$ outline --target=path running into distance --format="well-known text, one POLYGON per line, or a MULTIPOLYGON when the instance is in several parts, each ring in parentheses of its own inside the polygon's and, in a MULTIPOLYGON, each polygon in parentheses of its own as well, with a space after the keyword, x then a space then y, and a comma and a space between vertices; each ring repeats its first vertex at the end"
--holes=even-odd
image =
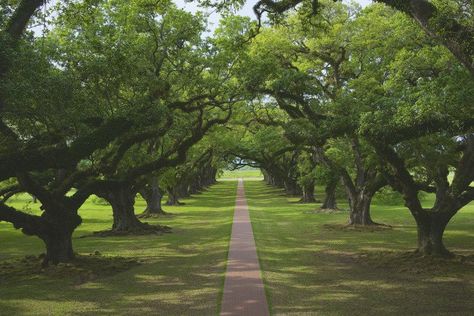
POLYGON ((257 255, 254 237, 245 196, 243 180, 239 178, 238 182, 236 203, 233 221, 227 267, 225 278, 224 291, 221 312, 222 316, 234 315, 261 316, 269 315, 268 306, 264 290, 259 263, 257 255))

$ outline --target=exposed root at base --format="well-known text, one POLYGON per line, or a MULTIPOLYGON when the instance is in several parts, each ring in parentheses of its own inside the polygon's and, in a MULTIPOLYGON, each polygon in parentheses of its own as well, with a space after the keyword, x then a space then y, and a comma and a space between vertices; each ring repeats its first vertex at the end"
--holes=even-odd
POLYGON ((383 231, 392 230, 393 228, 392 226, 384 224, 374 223, 375 224, 368 225, 364 225, 332 224, 324 224, 323 227, 328 230, 354 231, 359 232, 372 232, 383 231))
POLYGON ((145 213, 145 212, 138 215, 137 214, 137 218, 143 219, 152 218, 160 218, 170 216, 176 215, 174 213, 164 212, 165 211, 158 213, 145 213))
POLYGON ((162 225, 151 225, 147 223, 142 223, 144 224, 137 227, 134 227, 128 230, 113 230, 115 229, 93 232, 92 234, 88 235, 81 236, 80 238, 93 237, 102 237, 119 236, 142 235, 162 235, 165 233, 171 233, 171 227, 162 225))

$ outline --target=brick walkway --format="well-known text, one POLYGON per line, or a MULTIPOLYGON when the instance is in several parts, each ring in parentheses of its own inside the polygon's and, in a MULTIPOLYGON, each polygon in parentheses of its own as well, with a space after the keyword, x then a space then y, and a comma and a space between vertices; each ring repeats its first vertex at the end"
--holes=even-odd
POLYGON ((260 268, 256 251, 255 243, 246 200, 243 183, 242 179, 239 179, 237 193, 236 205, 233 222, 225 281, 221 315, 233 315, 262 316, 269 315, 268 306, 260 273, 260 268))

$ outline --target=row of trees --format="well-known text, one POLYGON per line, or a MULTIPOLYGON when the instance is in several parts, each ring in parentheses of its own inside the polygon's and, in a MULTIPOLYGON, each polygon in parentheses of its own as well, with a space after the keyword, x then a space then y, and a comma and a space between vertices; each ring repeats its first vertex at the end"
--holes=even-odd
POLYGON ((2 2, 1 59, 0 107, 1 119, 0 180, 4 180, 2 194, 9 197, 12 192, 28 192, 41 202, 42 215, 28 214, 9 206, 3 201, 0 205, 0 220, 12 223, 14 227, 42 239, 47 247, 44 264, 73 260, 72 233, 82 223, 78 210, 93 193, 103 198, 112 206, 114 218, 112 231, 119 233, 154 231, 162 228, 142 223, 134 214, 135 195, 140 192, 149 204, 145 216, 161 211, 159 185, 167 190, 171 204, 177 203, 177 191, 195 192, 215 181, 216 169, 212 145, 204 139, 230 118, 233 106, 242 100, 238 83, 232 80, 232 70, 228 66, 235 59, 223 38, 206 39, 203 34, 206 30, 206 21, 200 14, 194 15, 177 9, 171 2, 129 1, 70 2, 57 4, 52 15, 42 17, 38 10, 45 1, 2 2), (27 29, 28 23, 39 19, 48 26, 39 37, 27 29))
POLYGON ((238 75, 252 97, 253 123, 256 131, 247 146, 236 150, 241 158, 263 169, 267 182, 283 187, 290 194, 304 193, 303 199, 311 200, 318 175, 314 173, 315 166, 321 166, 329 194, 335 182, 330 179, 338 178, 344 187, 350 206, 349 223, 355 225, 376 225, 370 214, 371 201, 379 190, 388 186, 401 194, 418 227, 418 251, 423 254, 449 256, 449 251, 443 246, 442 235, 451 218, 474 198, 474 190, 471 186, 474 176, 474 147, 473 127, 474 83, 472 70, 473 36, 468 36, 473 29, 473 6, 462 1, 434 2, 422 1, 396 1, 383 5, 372 5, 362 10, 358 6, 319 0, 316 14, 314 6, 303 1, 294 12, 285 14, 271 6, 276 3, 261 1, 279 14, 279 22, 269 27, 261 27, 259 35, 248 46, 247 53, 240 61, 238 75), (435 193, 435 203, 429 206, 422 204, 421 192, 435 193))
MULTIPOLYGON (((254 6, 258 21, 226 14, 213 36, 208 36, 205 16, 180 10, 170 1, 135 0, 131 1, 70 1, 56 4, 48 15, 42 0, 1 1, 0 38, 0 176, 1 185, 0 220, 11 223, 26 234, 40 237, 46 245, 45 263, 73 260, 72 232, 81 224, 79 209, 92 194, 108 200, 114 214, 113 233, 153 232, 162 228, 143 223, 134 214, 135 195, 141 194, 148 204, 143 218, 163 213, 161 200, 166 191, 169 204, 179 204, 179 199, 213 183, 219 169, 227 162, 261 168, 268 183, 283 187, 290 194, 300 194, 304 202, 313 202, 315 183, 324 183, 327 188, 323 208, 336 208, 336 191, 339 181, 344 188, 350 205, 349 223, 355 225, 376 225, 370 214, 371 200, 380 189, 388 186, 401 194, 418 227, 418 252, 430 255, 451 255, 442 242, 443 232, 451 218, 474 198, 474 190, 470 185, 474 177, 473 107, 474 103, 474 24, 472 3, 459 0, 440 1, 434 0, 381 1, 364 9, 336 1, 260 0, 254 6), (28 192, 41 202, 42 215, 27 214, 7 204, 7 198, 18 192, 28 192), (434 206, 421 205, 420 192, 436 193, 434 206), (40 36, 29 27, 36 24, 43 25, 40 36), (260 20, 265 12, 271 17, 265 24, 260 20)), ((242 3, 201 1, 222 11, 242 3)))

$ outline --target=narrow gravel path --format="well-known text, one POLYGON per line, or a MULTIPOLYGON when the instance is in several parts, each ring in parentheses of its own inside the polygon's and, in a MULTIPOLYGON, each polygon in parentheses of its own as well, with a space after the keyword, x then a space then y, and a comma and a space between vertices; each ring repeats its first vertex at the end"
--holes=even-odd
POLYGON ((221 315, 231 315, 262 316, 269 315, 268 306, 264 290, 256 249, 255 243, 244 190, 243 180, 239 179, 238 183, 236 203, 233 222, 225 281, 221 315))

